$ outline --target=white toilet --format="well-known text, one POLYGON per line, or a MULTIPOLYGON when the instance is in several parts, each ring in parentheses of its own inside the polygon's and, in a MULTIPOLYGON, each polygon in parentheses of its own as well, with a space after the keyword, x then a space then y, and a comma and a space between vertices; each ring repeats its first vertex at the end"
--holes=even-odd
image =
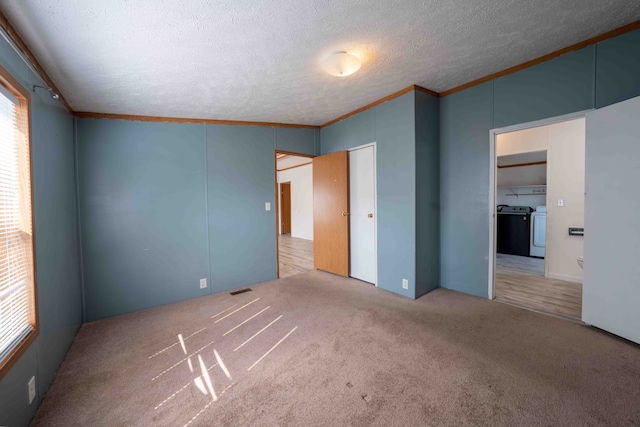
POLYGON ((581 269, 583 269, 583 257, 578 257, 577 260, 577 262, 581 269))

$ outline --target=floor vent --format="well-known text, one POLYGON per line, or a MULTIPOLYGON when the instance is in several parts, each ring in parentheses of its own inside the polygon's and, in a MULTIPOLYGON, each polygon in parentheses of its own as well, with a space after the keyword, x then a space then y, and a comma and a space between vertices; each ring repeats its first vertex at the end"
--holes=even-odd
POLYGON ((231 291, 230 295, 235 295, 243 293, 252 291, 252 289, 248 288, 247 288, 236 291, 232 292, 231 291))

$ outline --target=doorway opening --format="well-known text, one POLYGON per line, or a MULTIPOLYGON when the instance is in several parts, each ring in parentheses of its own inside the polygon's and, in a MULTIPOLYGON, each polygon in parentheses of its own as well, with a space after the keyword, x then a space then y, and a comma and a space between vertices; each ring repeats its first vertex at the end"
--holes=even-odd
POLYGON ((495 130, 491 134, 492 162, 491 205, 492 209, 489 294, 492 299, 524 308, 577 321, 581 321, 583 273, 581 263, 583 252, 585 176, 585 118, 581 115, 495 130))
POLYGON ((281 151, 275 151, 275 162, 276 214, 277 253, 278 265, 278 279, 314 270, 313 232, 313 173, 312 156, 303 154, 281 151))

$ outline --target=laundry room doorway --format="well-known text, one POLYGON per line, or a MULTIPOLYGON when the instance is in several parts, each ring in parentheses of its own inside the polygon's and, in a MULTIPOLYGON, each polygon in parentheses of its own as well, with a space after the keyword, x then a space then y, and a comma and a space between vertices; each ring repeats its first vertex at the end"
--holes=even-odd
POLYGON ((575 117, 561 118, 492 131, 492 188, 490 200, 492 212, 490 275, 490 297, 497 301, 556 316, 580 321, 582 309, 582 265, 584 225, 585 162, 585 118, 575 117))

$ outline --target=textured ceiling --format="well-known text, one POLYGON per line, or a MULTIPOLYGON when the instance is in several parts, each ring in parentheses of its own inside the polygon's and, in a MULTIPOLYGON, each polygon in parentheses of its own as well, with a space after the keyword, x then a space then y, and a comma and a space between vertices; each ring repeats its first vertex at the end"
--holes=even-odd
POLYGON ((526 1, 468 0, 218 0, 0 0, 0 10, 7 16, 75 111, 212 119, 281 122, 319 125, 413 84, 440 92, 573 44, 640 19, 640 1, 618 0, 530 0, 526 1), (361 56, 363 69, 348 78, 334 77, 323 72, 320 63, 330 52, 345 51, 361 56))

